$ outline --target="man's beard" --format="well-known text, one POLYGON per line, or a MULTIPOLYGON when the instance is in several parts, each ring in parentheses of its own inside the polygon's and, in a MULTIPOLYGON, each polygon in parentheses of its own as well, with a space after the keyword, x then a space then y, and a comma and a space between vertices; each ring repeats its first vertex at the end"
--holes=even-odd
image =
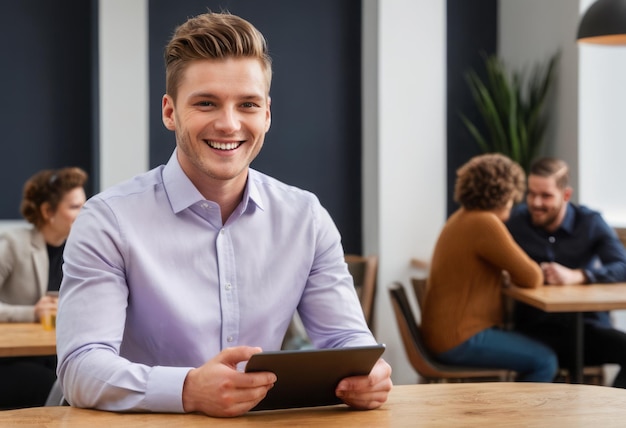
POLYGON ((542 215, 540 219, 538 219, 533 215, 533 211, 531 211, 531 221, 535 227, 546 228, 554 224, 558 217, 560 211, 560 207, 549 210, 538 210, 542 215))

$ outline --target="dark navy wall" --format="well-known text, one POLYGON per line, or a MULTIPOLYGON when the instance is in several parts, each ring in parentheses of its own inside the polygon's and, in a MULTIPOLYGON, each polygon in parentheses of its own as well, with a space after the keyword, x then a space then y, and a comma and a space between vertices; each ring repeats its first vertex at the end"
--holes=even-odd
POLYGON ((314 192, 333 217, 343 237, 344 249, 348 252, 361 252, 361 21, 361 0, 317 0, 312 2, 288 0, 261 1, 257 0, 218 1, 202 0, 151 0, 149 4, 150 76, 150 162, 152 166, 166 162, 175 146, 173 134, 162 126, 160 109, 162 96, 165 90, 163 59, 163 48, 176 26, 190 16, 204 12, 209 8, 214 11, 226 10, 250 20, 266 36, 273 61, 274 77, 271 90, 272 104, 272 126, 266 137, 264 147, 252 166, 283 181, 314 192))
MULTIPOLYGON (((361 0, 320 0, 313 2, 286 0, 261 1, 257 0, 216 1, 212 0, 149 0, 150 60, 150 165, 154 166, 166 161, 175 145, 173 135, 163 127, 160 118, 160 100, 164 90, 163 48, 174 28, 189 16, 211 9, 216 11, 225 9, 249 19, 266 35, 274 61, 274 80, 271 92, 273 119, 264 149, 252 166, 284 181, 315 192, 334 218, 343 236, 346 252, 361 252, 361 6, 361 0)), ((18 219, 22 185, 28 177, 40 169, 76 165, 89 171, 88 194, 98 187, 97 0, 10 0, 4 2, 0 20, 0 36, 4 50, 0 79, 3 83, 0 122, 4 137, 0 143, 0 196, 0 219, 18 219)), ((460 121, 459 112, 463 111, 471 117, 477 117, 463 75, 471 66, 481 71, 481 52, 492 53, 497 51, 497 0, 447 0, 447 118, 448 158, 447 162, 448 214, 457 209, 452 197, 456 169, 479 151, 460 121)))
MULTIPOLYGON (((93 13, 95 0, 59 0, 53 1, 31 0, 3 1, 0 16, 0 39, 2 43, 2 59, 0 69, 2 100, 0 104, 0 127, 2 134, 0 145, 0 159, 2 163, 0 170, 0 219, 21 219, 19 209, 23 184, 27 178, 41 169, 74 166, 82 167, 92 176, 94 142, 92 133, 95 126, 92 120, 95 95, 92 90, 93 72, 93 34, 97 31, 93 13)), ((91 178, 87 185, 87 194, 92 192, 94 182, 91 178)))
POLYGON ((447 141, 447 163, 448 215, 459 207, 453 200, 453 192, 457 169, 473 156, 481 153, 460 119, 459 113, 463 112, 476 124, 479 114, 473 103, 471 95, 465 80, 464 74, 471 68, 475 69, 481 76, 485 75, 482 57, 483 53, 490 54, 497 52, 497 0, 482 0, 478 1, 456 0, 447 0, 447 141))

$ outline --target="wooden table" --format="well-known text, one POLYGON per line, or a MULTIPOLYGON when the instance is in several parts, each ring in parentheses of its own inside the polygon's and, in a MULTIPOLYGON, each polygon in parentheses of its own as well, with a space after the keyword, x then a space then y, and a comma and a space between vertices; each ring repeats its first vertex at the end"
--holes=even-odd
POLYGON ((89 428, 132 427, 160 428, 187 427, 287 427, 299 426, 332 428, 337 427, 496 427, 538 427, 561 426, 571 428, 597 426, 605 428, 623 427, 626 420, 626 390, 592 385, 521 383, 502 383, 431 384, 395 386, 387 403, 379 409, 371 411, 354 411, 342 405, 326 407, 258 412, 252 412, 236 418, 217 419, 195 414, 124 414, 67 407, 43 407, 0 412, 0 426, 89 428))
POLYGON ((574 382, 578 383, 582 381, 584 347, 583 322, 583 312, 606 311, 618 309, 626 309, 626 283, 614 283, 612 284, 561 285, 553 285, 530 289, 511 286, 503 289, 505 294, 517 300, 547 312, 562 312, 573 313, 575 334, 574 343, 574 372, 572 376, 574 382))
POLYGON ((49 331, 44 329, 40 323, 0 323, 0 357, 31 356, 52 355, 56 354, 56 332, 53 330, 49 331))

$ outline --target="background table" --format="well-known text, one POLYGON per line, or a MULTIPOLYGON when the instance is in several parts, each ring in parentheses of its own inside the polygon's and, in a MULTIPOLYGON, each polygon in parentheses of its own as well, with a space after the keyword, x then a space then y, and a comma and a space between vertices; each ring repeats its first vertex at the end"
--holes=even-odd
POLYGON ((524 288, 513 286, 504 288, 504 293, 518 300, 548 312, 579 312, 604 311, 618 309, 626 309, 626 283, 608 284, 564 285, 552 285, 535 288, 524 288))
POLYGON ((568 312, 573 314, 575 336, 574 341, 574 372, 572 376, 574 382, 580 383, 582 379, 584 346, 583 323, 583 312, 602 311, 607 311, 619 309, 626 309, 626 283, 614 283, 609 284, 563 285, 552 285, 531 289, 512 286, 504 288, 503 292, 514 299, 525 303, 547 312, 568 312))
POLYGON ((148 428, 195 427, 288 427, 299 426, 332 428, 337 427, 489 427, 500 426, 526 428, 560 426, 571 428, 596 426, 605 428, 623 427, 626 420, 626 390, 599 386, 566 384, 510 383, 495 383, 433 384, 395 386, 387 403, 379 409, 371 411, 354 411, 343 405, 327 407, 254 412, 235 418, 217 419, 195 414, 124 414, 65 407, 44 407, 0 412, 0 426, 90 428, 109 427, 144 427, 148 428))
POLYGON ((44 329, 40 323, 0 323, 0 357, 31 356, 52 355, 56 354, 56 332, 53 330, 49 331, 44 329))

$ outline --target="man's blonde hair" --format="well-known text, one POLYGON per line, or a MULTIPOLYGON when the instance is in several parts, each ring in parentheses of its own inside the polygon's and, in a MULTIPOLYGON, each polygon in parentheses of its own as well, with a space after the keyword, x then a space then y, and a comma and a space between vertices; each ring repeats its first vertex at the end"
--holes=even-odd
POLYGON ((255 58, 260 61, 266 76, 268 96, 272 77, 272 63, 264 36, 250 23, 244 19, 226 12, 222 13, 213 13, 209 12, 191 18, 176 29, 164 52, 164 56, 166 72, 166 93, 175 100, 182 76, 188 65, 193 61, 207 59, 246 58, 255 58))

